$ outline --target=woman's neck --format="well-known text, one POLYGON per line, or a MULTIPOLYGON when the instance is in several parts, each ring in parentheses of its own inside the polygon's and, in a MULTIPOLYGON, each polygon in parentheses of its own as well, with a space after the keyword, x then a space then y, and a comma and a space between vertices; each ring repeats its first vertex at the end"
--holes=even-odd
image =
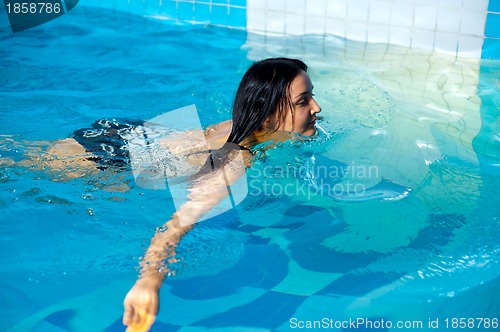
MULTIPOLYGON (((270 141, 276 143, 285 141, 295 137, 294 133, 283 131, 274 131, 258 130, 245 138, 238 144, 249 150, 259 144, 270 141)), ((231 131, 232 121, 226 121, 209 127, 205 132, 206 140, 209 146, 216 148, 227 141, 228 138, 231 131)))
POLYGON ((271 141, 274 143, 282 142, 290 139, 295 137, 294 133, 286 131, 266 132, 268 131, 257 131, 243 139, 239 144, 239 145, 244 147, 248 149, 251 149, 257 145, 263 143, 271 141))

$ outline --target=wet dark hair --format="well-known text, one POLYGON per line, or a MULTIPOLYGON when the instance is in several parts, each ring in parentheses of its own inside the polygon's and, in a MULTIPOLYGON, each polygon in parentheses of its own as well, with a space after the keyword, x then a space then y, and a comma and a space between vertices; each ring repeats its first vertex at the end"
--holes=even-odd
POLYGON ((307 65, 302 60, 287 58, 269 58, 254 63, 243 76, 236 94, 233 106, 232 117, 232 129, 227 142, 230 143, 238 144, 245 138, 261 128, 266 118, 276 112, 278 116, 278 126, 284 118, 286 110, 291 104, 289 93, 291 83, 301 71, 307 72, 307 65))

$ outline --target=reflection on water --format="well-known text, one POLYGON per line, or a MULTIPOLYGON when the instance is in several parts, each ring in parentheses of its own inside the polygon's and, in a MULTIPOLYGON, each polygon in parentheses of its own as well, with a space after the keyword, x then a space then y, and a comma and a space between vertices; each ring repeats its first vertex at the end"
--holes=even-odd
MULTIPOLYGON (((473 287, 498 275, 498 245, 491 239, 491 231, 498 237, 498 228, 484 227, 485 221, 478 212, 484 207, 483 200, 489 201, 489 211, 497 196, 484 181, 500 184, 498 178, 485 178, 477 154, 478 150, 487 150, 490 139, 476 139, 473 149, 473 139, 484 135, 480 133, 481 126, 492 129, 491 115, 494 105, 485 110, 484 90, 478 91, 480 76, 480 60, 456 58, 421 50, 373 44, 360 44, 329 37, 320 40, 313 37, 288 37, 285 42, 273 42, 273 38, 249 35, 247 42, 250 57, 255 59, 284 54, 304 59, 309 65, 317 101, 323 108, 319 144, 308 147, 310 151, 302 155, 303 160, 313 156, 330 166, 340 164, 367 168, 376 167, 376 176, 362 177, 346 173, 342 179, 330 178, 332 184, 340 182, 372 188, 385 181, 392 186, 410 189, 402 200, 376 201, 360 194, 355 202, 334 202, 326 196, 309 199, 296 195, 292 200, 299 204, 311 204, 329 209, 331 218, 340 217, 343 227, 335 233, 321 238, 321 246, 331 249, 330 253, 380 253, 378 257, 355 271, 380 271, 397 273, 407 283, 430 279, 428 291, 432 292, 441 287, 441 293, 473 287), (436 277, 444 277, 447 282, 436 283, 436 277), (485 253, 484 238, 490 239, 485 253), (308 45, 302 48, 294 48, 289 45, 308 45), (326 140, 323 132, 330 133, 326 140), (474 275, 472 279, 460 277, 474 275)), ((489 91, 491 100, 498 97, 498 91, 489 91)), ((272 158, 265 161, 268 165, 273 163, 272 158)), ((492 156, 491 149, 486 155, 492 156)))

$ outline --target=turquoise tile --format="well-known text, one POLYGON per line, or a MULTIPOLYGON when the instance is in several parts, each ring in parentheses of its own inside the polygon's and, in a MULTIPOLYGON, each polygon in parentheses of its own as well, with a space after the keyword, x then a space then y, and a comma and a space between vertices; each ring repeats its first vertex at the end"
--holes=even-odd
POLYGON ((171 0, 166 0, 165 2, 164 0, 160 8, 160 13, 161 15, 165 15, 171 18, 174 18, 174 20, 177 16, 177 6, 175 1, 171 0))
POLYGON ((177 12, 177 18, 182 21, 192 21, 194 18, 194 8, 193 3, 184 2, 180 2, 178 3, 177 12))
POLYGON ((128 5, 128 11, 131 13, 138 15, 143 15, 146 13, 144 4, 141 2, 131 1, 128 5))
POLYGON ((229 0, 212 0, 212 4, 216 4, 227 5, 229 4, 229 0))
POLYGON ((230 1, 230 5, 233 6, 241 6, 246 7, 246 5, 247 1, 245 0, 228 0, 230 1))
POLYGON ((480 56, 484 59, 500 59, 500 39, 485 38, 482 50, 482 56, 480 56))
POLYGON ((130 7, 128 2, 109 2, 95 1, 101 4, 97 5, 100 7, 107 8, 111 8, 115 10, 119 10, 127 12, 129 11, 130 7))
POLYGON ((204 22, 209 23, 211 18, 210 5, 208 4, 204 4, 196 3, 195 6, 194 13, 194 17, 196 22, 204 22))
POLYGON ((500 1, 498 0, 490 0, 489 2, 488 11, 493 12, 500 12, 500 1))
POLYGON ((491 37, 500 38, 500 14, 496 14, 490 13, 487 15, 487 19, 485 33, 485 37, 491 37))
POLYGON ((231 7, 230 10, 229 21, 229 25, 233 27, 244 28, 246 27, 246 9, 244 8, 237 8, 231 7))
POLYGON ((230 17, 228 13, 228 7, 226 6, 217 6, 213 5, 212 8, 212 16, 211 23, 214 24, 228 26, 230 21, 230 17))
POLYGON ((160 6, 159 1, 155 0, 147 0, 143 1, 143 4, 145 12, 149 14, 158 14, 159 12, 160 6))

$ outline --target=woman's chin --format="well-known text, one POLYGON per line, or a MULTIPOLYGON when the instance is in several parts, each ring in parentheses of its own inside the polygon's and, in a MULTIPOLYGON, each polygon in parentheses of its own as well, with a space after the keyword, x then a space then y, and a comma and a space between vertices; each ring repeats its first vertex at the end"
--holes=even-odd
POLYGON ((307 137, 314 136, 316 133, 316 128, 315 126, 311 126, 309 127, 300 134, 303 136, 309 136, 307 137))

